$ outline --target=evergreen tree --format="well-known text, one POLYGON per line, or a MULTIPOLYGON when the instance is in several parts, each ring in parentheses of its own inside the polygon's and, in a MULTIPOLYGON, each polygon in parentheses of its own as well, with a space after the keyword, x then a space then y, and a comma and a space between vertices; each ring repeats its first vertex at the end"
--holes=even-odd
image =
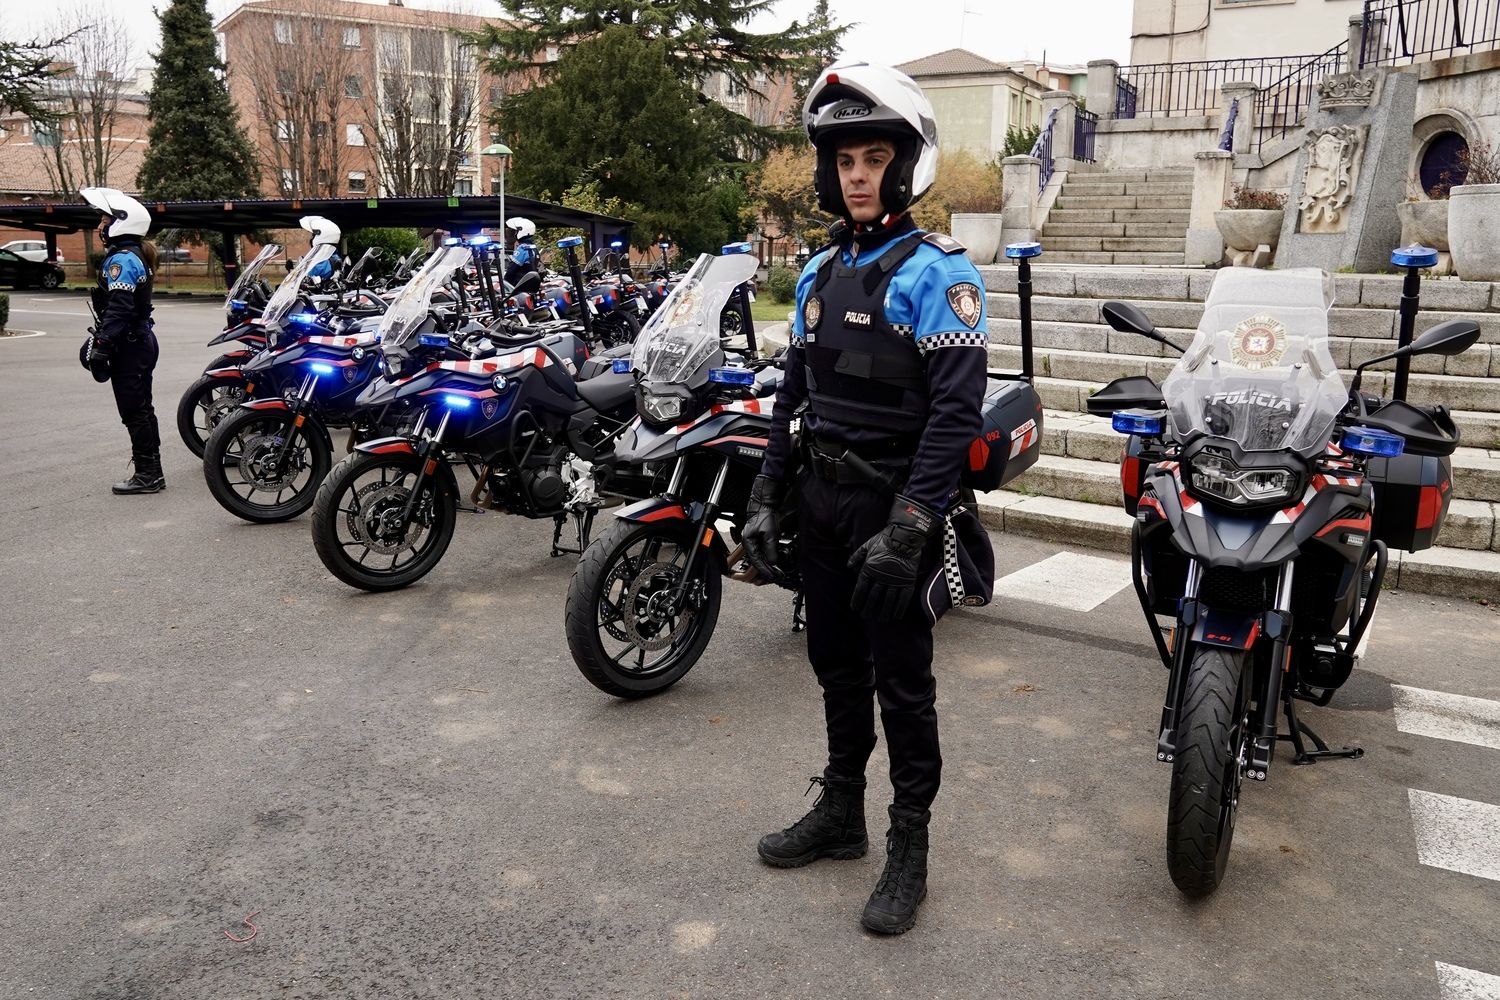
POLYGON ((49 80, 61 71, 52 67, 56 48, 68 39, 64 37, 44 42, 37 40, 22 42, 0 40, 0 113, 21 113, 39 123, 54 124, 60 117, 55 108, 48 107, 43 103, 42 92, 49 80))
POLYGON ((149 145, 136 181, 148 200, 216 200, 258 195, 258 171, 252 145, 240 126, 238 114, 225 85, 225 68, 217 53, 216 42, 205 0, 174 0, 159 16, 162 36, 150 101, 149 145))

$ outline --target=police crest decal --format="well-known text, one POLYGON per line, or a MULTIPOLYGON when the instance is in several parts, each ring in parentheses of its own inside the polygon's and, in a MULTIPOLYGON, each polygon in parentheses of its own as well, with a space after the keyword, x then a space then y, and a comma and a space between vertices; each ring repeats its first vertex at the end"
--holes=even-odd
POLYGON ((117 279, 122 272, 122 268, 120 264, 116 263, 117 264, 111 264, 108 269, 108 275, 110 279, 117 279))
POLYGON ((983 302, 980 290, 975 284, 965 282, 950 287, 947 293, 947 299, 956 316, 971 329, 976 329, 982 315, 983 302))
POLYGON ((1285 355, 1289 344, 1289 334, 1286 326, 1270 315, 1260 314, 1241 321, 1230 336, 1230 349, 1231 359, 1236 366, 1251 371, 1256 371, 1277 366, 1285 355))
POLYGON ((823 304, 820 297, 812 294, 804 305, 804 326, 807 331, 816 330, 820 323, 823 310, 823 304))

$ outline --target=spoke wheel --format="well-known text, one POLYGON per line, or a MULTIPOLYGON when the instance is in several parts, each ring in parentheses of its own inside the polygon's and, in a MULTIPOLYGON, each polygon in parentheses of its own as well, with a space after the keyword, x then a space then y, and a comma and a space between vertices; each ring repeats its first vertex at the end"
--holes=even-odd
POLYGON ((203 458, 204 476, 210 491, 224 508, 239 517, 255 523, 270 523, 297 517, 312 506, 318 487, 331 467, 331 449, 316 419, 309 414, 301 427, 297 427, 290 412, 238 409, 218 423, 206 442, 203 458))
POLYGON ((195 456, 202 458, 208 437, 215 427, 244 401, 245 380, 238 379, 209 378, 205 376, 197 380, 184 393, 177 408, 177 426, 183 442, 195 456))
POLYGON ((722 594, 722 576, 712 559, 700 559, 680 601, 676 600, 693 537, 693 525, 678 521, 645 524, 618 519, 587 548, 571 580, 566 607, 566 636, 576 664, 587 679, 602 690, 619 697, 636 698, 658 693, 680 680, 700 658, 716 626, 722 594))
POLYGON ((319 489, 313 509, 312 528, 314 546, 326 568, 345 584, 371 591, 401 589, 429 573, 441 559, 453 536, 457 500, 445 479, 432 476, 424 478, 409 518, 404 516, 421 468, 421 461, 416 455, 373 455, 355 451, 339 462, 319 489))

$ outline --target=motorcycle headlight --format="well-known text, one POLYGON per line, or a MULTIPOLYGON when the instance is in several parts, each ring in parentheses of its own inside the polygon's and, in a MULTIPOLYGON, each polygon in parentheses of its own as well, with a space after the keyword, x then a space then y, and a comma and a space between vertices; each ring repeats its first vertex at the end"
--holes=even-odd
POLYGON ((641 405, 644 416, 649 420, 656 422, 666 422, 679 419, 683 411, 683 398, 676 396, 660 395, 648 392, 642 395, 641 405))
POLYGON ((1258 506, 1290 501, 1298 490, 1299 476, 1295 470, 1283 467, 1270 467, 1242 468, 1227 455, 1206 450, 1195 457, 1190 466, 1190 481, 1195 491, 1210 497, 1240 506, 1258 506))

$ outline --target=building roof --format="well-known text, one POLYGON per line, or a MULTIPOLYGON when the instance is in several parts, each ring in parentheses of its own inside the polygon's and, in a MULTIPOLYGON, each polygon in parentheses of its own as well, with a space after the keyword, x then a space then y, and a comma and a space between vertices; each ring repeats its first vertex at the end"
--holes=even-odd
POLYGON ((220 32, 245 13, 286 14, 291 16, 332 18, 362 22, 475 30, 487 23, 507 23, 505 19, 403 6, 385 2, 362 2, 354 0, 252 0, 234 9, 215 26, 220 32))
POLYGON ((1014 72, 1007 66, 987 59, 962 48, 953 48, 901 64, 895 68, 914 78, 925 77, 964 75, 982 75, 1014 72))
MULTIPOLYGON (((8 142, 0 141, 0 195, 51 196, 56 188, 47 169, 48 158, 52 155, 52 149, 36 146, 28 139, 17 138, 8 142)), ((138 192, 136 177, 141 167, 147 146, 145 139, 125 140, 117 137, 114 141, 119 148, 111 154, 107 181, 128 194, 138 192)), ((75 173, 82 173, 75 153, 68 158, 75 173)))

